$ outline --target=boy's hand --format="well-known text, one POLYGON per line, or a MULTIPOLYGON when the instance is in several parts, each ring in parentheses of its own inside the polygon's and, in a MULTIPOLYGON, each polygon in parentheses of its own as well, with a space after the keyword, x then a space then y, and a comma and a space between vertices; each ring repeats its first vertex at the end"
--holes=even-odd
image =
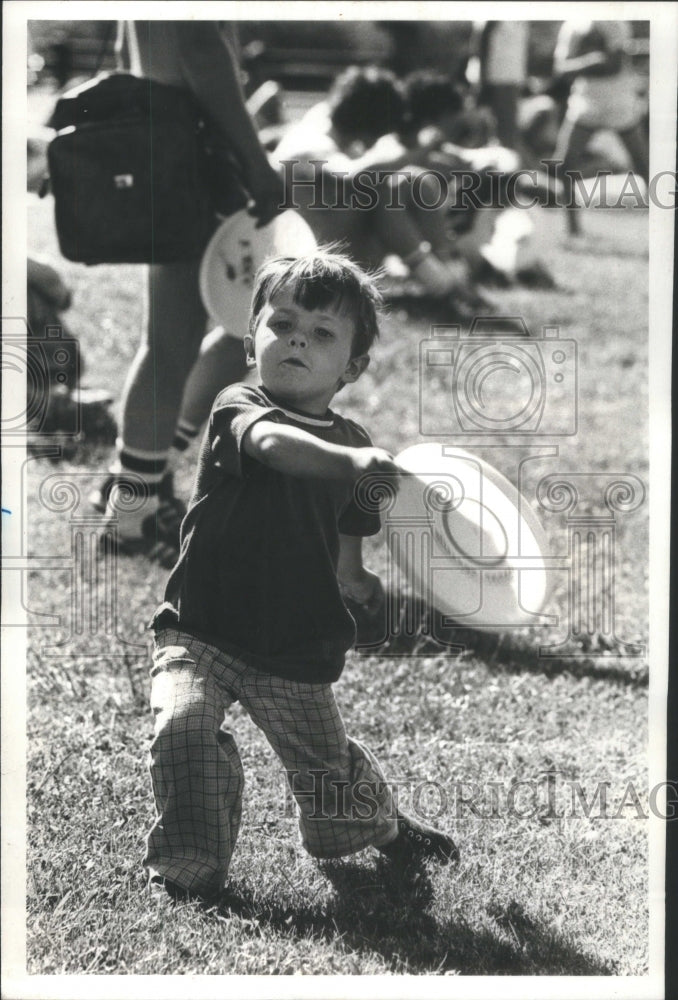
MULTIPOLYGON (((373 447, 352 449, 354 472, 356 481, 366 474, 377 475, 381 474, 391 477, 398 477, 401 471, 395 462, 391 454, 382 449, 373 447)), ((395 484, 397 488, 397 478, 395 484)))
POLYGON ((352 604, 356 605, 370 617, 377 615, 384 608, 385 596, 380 578, 374 573, 367 569, 363 568, 361 574, 350 580, 340 579, 339 586, 342 597, 349 606, 352 604))

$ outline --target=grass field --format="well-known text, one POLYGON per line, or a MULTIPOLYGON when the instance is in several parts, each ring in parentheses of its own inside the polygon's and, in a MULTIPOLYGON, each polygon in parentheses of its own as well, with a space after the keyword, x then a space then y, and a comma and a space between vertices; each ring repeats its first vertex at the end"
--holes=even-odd
MULTIPOLYGON (((336 692, 350 731, 373 748, 390 776, 398 780, 403 805, 414 799, 460 844, 461 862, 456 869, 432 869, 403 885, 369 852, 335 863, 316 864, 298 846, 293 810, 272 751, 237 706, 230 720, 248 774, 242 832, 232 866, 229 899, 220 909, 148 898, 140 868, 143 840, 154 816, 145 762, 153 724, 148 707, 146 623, 161 596, 167 572, 143 559, 120 558, 116 567, 115 636, 100 626, 68 637, 79 586, 67 566, 31 574, 28 607, 63 617, 61 627, 31 628, 28 659, 29 818, 28 971, 33 974, 342 974, 630 976, 648 973, 647 671, 644 659, 620 657, 621 647, 593 640, 573 658, 544 659, 537 654, 543 636, 530 628, 498 637, 465 634, 462 654, 423 639, 370 656, 351 653, 336 692), (565 808, 561 819, 516 797, 512 811, 502 803, 517 782, 542 782, 546 771, 558 772, 559 794, 579 783, 590 802, 599 782, 608 781, 609 818, 565 808), (486 798, 493 782, 501 803, 493 815, 486 798), (630 782, 643 802, 622 801, 630 782)), ((559 453, 534 463, 534 473, 633 473, 647 485, 647 213, 587 212, 585 238, 568 243, 563 219, 551 254, 558 290, 502 292, 506 314, 523 316, 536 338, 543 324, 556 324, 579 345, 579 434, 569 439, 544 438, 559 453)), ((85 351, 88 384, 107 386, 118 398, 124 371, 133 356, 141 324, 142 268, 84 267, 61 262, 62 273, 74 290, 74 305, 67 318, 85 351)), ((418 440, 419 342, 429 334, 428 324, 396 310, 387 319, 369 371, 337 399, 337 409, 366 423, 376 443, 395 452, 418 440)), ((84 497, 108 461, 111 448, 79 446, 58 462, 38 457, 29 462, 29 553, 67 557, 71 550, 72 510, 46 499, 52 476, 71 482, 84 497)), ((616 519, 616 634, 621 640, 647 642, 647 504, 616 519)), ((58 259, 49 202, 29 202, 29 247, 58 259)), ((476 449, 515 479, 517 460, 529 454, 524 443, 510 449, 476 449)), ((563 516, 540 513, 555 553, 566 554, 567 538, 563 516)), ((548 611, 562 614, 566 599, 566 575, 560 573, 548 611)), ((182 460, 178 482, 184 496, 189 492, 195 450, 182 460)), ((380 538, 368 544, 368 564, 384 572, 385 556, 380 538)), ((427 401, 442 414, 447 401, 442 385, 427 401)), ((599 483, 590 499, 581 497, 585 514, 601 504, 599 483)), ((84 579, 85 604, 94 586, 84 579)), ((554 628, 547 642, 564 637, 554 628)))

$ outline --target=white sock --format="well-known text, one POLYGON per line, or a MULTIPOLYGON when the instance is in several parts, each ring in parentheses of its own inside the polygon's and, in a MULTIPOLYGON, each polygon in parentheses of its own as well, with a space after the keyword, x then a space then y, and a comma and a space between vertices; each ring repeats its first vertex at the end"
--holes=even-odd
POLYGON ((167 452, 148 451, 129 447, 119 438, 116 443, 117 456, 109 471, 114 474, 121 477, 121 482, 112 487, 109 494, 106 512, 107 519, 115 523, 119 536, 125 538, 140 537, 144 519, 156 512, 159 506, 158 489, 166 468, 167 452), (125 476, 130 482, 126 485, 125 476))
POLYGON ((136 490, 133 492, 123 486, 114 485, 110 492, 106 512, 107 520, 115 523, 119 537, 124 538, 137 538, 143 534, 143 522, 148 516, 157 512, 159 505, 159 497, 155 494, 140 496, 136 490))

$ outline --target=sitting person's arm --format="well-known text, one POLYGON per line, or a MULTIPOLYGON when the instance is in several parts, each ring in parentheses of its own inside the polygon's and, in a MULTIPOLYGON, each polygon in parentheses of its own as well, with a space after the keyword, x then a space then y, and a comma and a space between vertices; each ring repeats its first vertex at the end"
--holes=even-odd
POLYGON ((365 170, 399 170, 409 165, 418 166, 425 166, 424 152, 416 147, 412 148, 408 147, 395 134, 383 135, 369 148, 363 153, 350 161, 350 173, 354 175, 365 170))
POLYGON ((352 177, 364 170, 397 170, 409 165, 425 165, 425 151, 409 148, 394 134, 383 135, 369 148, 357 155, 351 155, 349 150, 339 149, 326 131, 329 125, 327 119, 322 117, 318 105, 318 113, 315 117, 309 112, 299 124, 289 129, 275 150, 274 158, 280 162, 292 161, 295 165, 295 179, 306 179, 316 171, 310 165, 312 161, 321 161, 323 170, 352 177))
POLYGON ((330 444, 299 428, 262 418, 250 427, 243 438, 243 447, 246 454, 278 472, 302 478, 319 478, 354 481, 368 473, 382 473, 397 474, 398 469, 389 453, 381 449, 370 447, 359 448, 330 444))
POLYGON ((419 159, 429 168, 443 170, 457 170, 465 168, 478 171, 491 170, 507 173, 517 170, 520 164, 520 157, 516 152, 498 144, 491 144, 480 147, 464 147, 449 141, 437 127, 429 126, 420 132, 418 138, 418 147, 421 151, 419 159))
POLYGON ((586 53, 579 50, 587 44, 586 35, 565 23, 556 46, 553 63, 555 75, 571 79, 578 75, 591 76, 615 75, 621 67, 623 59, 623 47, 611 46, 605 47, 603 38, 600 46, 586 53))

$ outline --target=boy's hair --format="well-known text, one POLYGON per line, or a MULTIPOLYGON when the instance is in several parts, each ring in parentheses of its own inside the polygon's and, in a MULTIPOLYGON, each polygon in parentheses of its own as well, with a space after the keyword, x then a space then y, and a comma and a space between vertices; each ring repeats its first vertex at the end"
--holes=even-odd
POLYGON ((366 354, 379 334, 378 317, 382 299, 374 280, 347 256, 326 250, 321 249, 300 257, 281 256, 265 262, 260 268, 255 279, 249 327, 250 335, 254 335, 257 321, 262 309, 275 293, 285 287, 293 287, 294 301, 306 309, 315 309, 330 306, 351 311, 355 326, 351 357, 357 357, 366 354))
POLYGON ((419 129, 427 125, 434 124, 445 114, 455 114, 464 110, 465 96, 463 89, 448 75, 434 71, 424 70, 413 72, 405 78, 404 89, 408 126, 419 129))
POLYGON ((335 127, 348 135, 361 137, 366 135, 377 137, 401 130, 405 106, 400 86, 394 74, 387 70, 375 67, 354 67, 349 68, 336 78, 328 96, 330 120, 335 127))

